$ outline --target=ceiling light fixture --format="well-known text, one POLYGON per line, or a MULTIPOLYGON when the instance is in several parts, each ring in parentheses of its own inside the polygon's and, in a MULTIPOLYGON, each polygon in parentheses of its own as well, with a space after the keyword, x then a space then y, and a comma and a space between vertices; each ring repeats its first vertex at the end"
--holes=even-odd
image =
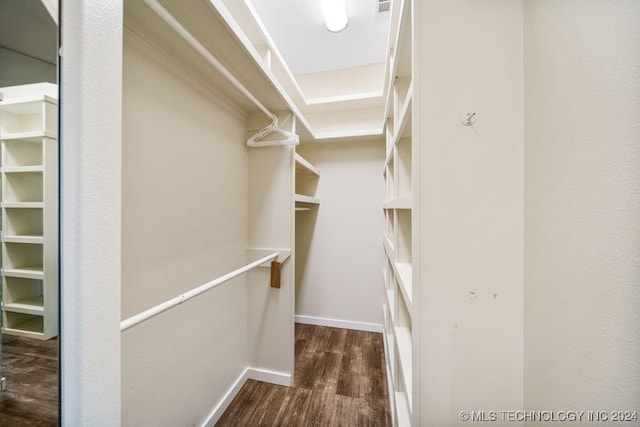
POLYGON ((321 0, 325 21, 325 25, 330 32, 337 32, 341 31, 347 27, 348 21, 347 9, 346 4, 346 0, 321 0))

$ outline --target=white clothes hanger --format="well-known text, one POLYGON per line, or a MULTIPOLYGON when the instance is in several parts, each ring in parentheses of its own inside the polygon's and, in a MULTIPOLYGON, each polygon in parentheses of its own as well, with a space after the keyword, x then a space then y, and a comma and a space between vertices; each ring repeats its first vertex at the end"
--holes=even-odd
MULTIPOLYGON (((292 132, 286 130, 279 127, 279 122, 276 115, 272 115, 272 123, 259 131, 247 141, 247 146, 252 147, 272 146, 283 145, 298 145, 300 141, 298 135, 292 132), (265 139, 269 136, 274 134, 280 137, 265 139)), ((292 118, 292 114, 291 113, 282 121, 285 122, 292 118)))

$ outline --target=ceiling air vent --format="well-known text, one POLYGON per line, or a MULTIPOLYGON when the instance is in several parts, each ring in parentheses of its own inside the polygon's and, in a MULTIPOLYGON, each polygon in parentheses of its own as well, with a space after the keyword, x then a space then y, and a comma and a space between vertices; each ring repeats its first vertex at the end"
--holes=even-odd
POLYGON ((377 12, 378 14, 388 12, 390 9, 391 4, 391 0, 377 0, 377 12))

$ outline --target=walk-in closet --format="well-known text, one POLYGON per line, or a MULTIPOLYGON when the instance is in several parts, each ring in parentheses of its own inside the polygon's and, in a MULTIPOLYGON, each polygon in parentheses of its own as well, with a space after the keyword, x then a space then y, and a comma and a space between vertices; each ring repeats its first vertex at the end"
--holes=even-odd
POLYGON ((59 318, 60 425, 184 426, 291 425, 459 426, 487 422, 497 425, 545 425, 582 416, 580 425, 601 424, 604 410, 635 425, 640 408, 638 222, 640 212, 638 155, 640 7, 637 1, 449 0, 64 0, 60 8, 60 92, 27 99, 1 90, 3 327, 50 343, 49 321, 59 318), (59 233, 59 276, 49 269, 48 238, 59 233), (59 277, 59 317, 49 302, 48 273, 59 277), (53 178, 59 178, 58 218, 48 216, 53 178), (60 116, 57 134, 47 127, 54 111, 60 116))
POLYGON ((2 309, 2 340, 0 344, 0 425, 15 426, 39 424, 53 426, 58 423, 58 337, 59 333, 58 218, 58 154, 57 13, 39 1, 2 1, 0 5, 0 107, 1 255, 2 286, 0 290, 2 309))

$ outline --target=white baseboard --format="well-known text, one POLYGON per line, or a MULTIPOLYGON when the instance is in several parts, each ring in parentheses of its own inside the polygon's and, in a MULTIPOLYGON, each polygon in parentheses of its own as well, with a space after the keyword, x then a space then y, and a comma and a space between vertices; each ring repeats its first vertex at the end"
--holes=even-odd
POLYGON ((322 326, 334 327, 339 328, 381 333, 383 332, 383 325, 379 324, 360 322, 341 320, 310 316, 296 315, 295 318, 295 322, 298 323, 322 326))
POLYGON ((239 392, 241 388, 246 382, 250 378, 249 373, 250 369, 246 368, 229 389, 218 405, 211 411, 209 415, 202 424, 201 427, 213 427, 217 422, 239 392))
MULTIPOLYGON (((280 372, 248 367, 243 372, 229 389, 223 398, 210 413, 202 424, 201 427, 213 427, 231 403, 247 380, 250 379, 285 386, 290 386, 292 378, 291 374, 280 372)), ((383 325, 370 323, 339 320, 318 317, 295 315, 295 321, 299 323, 340 328, 382 333, 383 331, 383 325)))
POLYGON ((243 372, 229 389, 222 400, 218 404, 210 413, 200 427, 213 427, 221 417, 225 411, 229 406, 248 379, 271 383, 278 385, 291 386, 291 375, 285 373, 247 367, 243 372))
POLYGON ((252 368, 248 368, 247 371, 248 375, 248 379, 270 383, 278 385, 287 386, 291 386, 291 374, 284 373, 280 372, 261 369, 252 368))

